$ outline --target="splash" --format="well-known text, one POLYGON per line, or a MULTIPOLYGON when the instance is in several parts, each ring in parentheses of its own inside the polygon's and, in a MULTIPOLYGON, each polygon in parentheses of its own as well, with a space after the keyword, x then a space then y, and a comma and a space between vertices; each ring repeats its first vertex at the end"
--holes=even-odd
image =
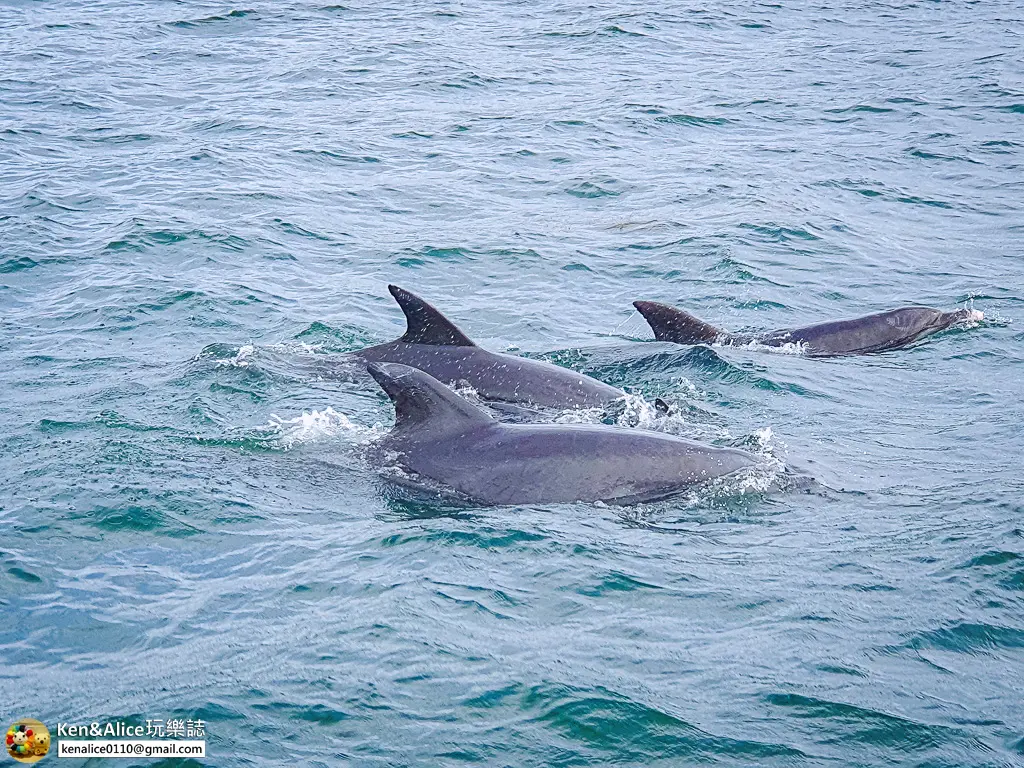
POLYGON ((315 355, 327 353, 331 351, 321 342, 309 343, 298 340, 279 342, 266 345, 266 349, 270 351, 287 354, 294 354, 315 355))
POLYGON ((785 452, 785 445, 778 439, 770 426, 766 426, 749 434, 744 442, 747 449, 758 457, 758 464, 749 470, 745 470, 735 476, 732 485, 735 493, 764 493, 771 489, 785 473, 785 462, 782 457, 785 452))
POLYGON ((627 393, 620 399, 621 409, 615 419, 615 424, 619 426, 652 430, 656 429, 659 422, 663 420, 663 416, 658 412, 657 408, 643 397, 639 395, 627 393))
MULTIPOLYGON (((757 460, 755 465, 690 488, 671 498, 674 506, 686 509, 709 508, 730 508, 744 498, 768 493, 785 487, 786 468, 784 459, 785 445, 779 441, 771 427, 764 427, 750 433, 741 439, 732 442, 732 447, 741 448, 753 454, 757 460)), ((657 507, 653 507, 644 514, 653 511, 655 515, 660 514, 657 507)))
POLYGON ((601 423, 606 413, 606 409, 599 407, 592 408, 568 409, 556 414, 550 421, 551 423, 562 424, 592 424, 601 423))
POLYGON ((774 437, 774 433, 771 427, 764 427, 752 433, 752 436, 759 446, 766 450, 767 450, 771 447, 774 437))
POLYGON ((964 310, 968 311, 968 315, 963 322, 968 328, 974 328, 982 321, 985 319, 985 315, 982 311, 974 309, 974 296, 970 296, 964 304, 964 310))
MULTIPOLYGON (((213 362, 218 367, 229 367, 246 368, 250 366, 256 356, 256 347, 252 344, 245 344, 238 348, 232 356, 225 358, 214 359, 213 362)), ((197 360, 204 355, 201 353, 196 358, 197 360)))
POLYGON ((478 406, 485 405, 485 401, 480 397, 476 389, 466 380, 460 380, 453 385, 449 385, 452 390, 458 395, 464 399, 478 406))
POLYGON ((289 450, 297 445, 325 440, 339 436, 348 437, 349 441, 358 444, 367 443, 378 437, 386 430, 380 425, 365 427, 355 424, 345 415, 328 406, 324 411, 305 411, 299 416, 288 419, 283 419, 275 414, 271 414, 269 423, 260 429, 269 433, 284 450, 289 450))

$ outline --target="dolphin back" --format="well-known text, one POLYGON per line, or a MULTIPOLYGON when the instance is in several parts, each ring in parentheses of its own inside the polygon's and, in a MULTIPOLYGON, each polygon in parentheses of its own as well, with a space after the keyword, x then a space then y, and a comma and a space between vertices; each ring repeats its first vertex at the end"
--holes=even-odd
POLYGON ((569 408, 602 406, 622 396, 622 391, 584 374, 543 361, 490 351, 476 345, 441 313, 421 298, 395 285, 388 285, 389 291, 399 304, 407 318, 407 332, 397 340, 365 348, 352 354, 366 362, 399 363, 416 368, 445 383, 470 385, 483 400, 526 404, 544 407, 569 408))
POLYGON ((970 308, 947 313, 929 307, 911 306, 853 319, 832 321, 809 326, 752 335, 728 334, 680 309, 653 302, 638 301, 633 304, 646 319, 658 340, 686 344, 711 343, 739 344, 753 342, 772 347, 779 347, 794 343, 801 344, 806 355, 823 357, 864 354, 896 349, 910 344, 920 338, 958 323, 980 321, 985 315, 970 308))
POLYGON ((766 343, 790 341, 801 342, 807 344, 807 353, 813 356, 837 356, 881 352, 903 347, 922 337, 944 329, 956 323, 970 319, 969 310, 947 313, 928 307, 906 307, 853 319, 834 321, 772 334, 765 338, 766 343))

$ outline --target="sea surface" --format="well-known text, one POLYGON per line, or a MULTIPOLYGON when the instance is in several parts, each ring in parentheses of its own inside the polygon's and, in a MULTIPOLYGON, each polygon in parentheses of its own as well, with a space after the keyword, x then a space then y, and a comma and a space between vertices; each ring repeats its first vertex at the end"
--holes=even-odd
POLYGON ((3 0, 0 20, 0 717, 71 723, 192 719, 206 724, 206 760, 120 760, 122 766, 681 766, 1012 766, 1024 764, 1024 19, 1021 2, 490 2, 208 2, 3 0), (618 413, 553 413, 542 417, 649 428, 757 451, 767 467, 758 483, 701 490, 656 504, 474 507, 400 493, 364 456, 394 421, 390 402, 369 379, 336 375, 344 353, 400 336, 405 324, 386 284, 399 284, 433 302, 482 347, 555 361, 631 391, 618 413), (673 303, 729 330, 787 328, 912 304, 982 309, 986 320, 887 354, 828 360, 748 349, 658 344, 630 303, 638 298, 673 303))

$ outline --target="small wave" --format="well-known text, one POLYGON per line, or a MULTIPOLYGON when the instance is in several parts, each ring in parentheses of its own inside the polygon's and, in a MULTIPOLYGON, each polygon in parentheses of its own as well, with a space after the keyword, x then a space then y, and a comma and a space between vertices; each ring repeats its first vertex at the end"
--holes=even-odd
POLYGON ((246 18, 257 18, 257 14, 255 10, 249 9, 243 10, 232 10, 226 14, 188 20, 181 20, 172 22, 167 25, 173 28, 189 30, 190 29, 195 29, 203 25, 220 24, 246 18))
POLYGON ((992 550, 973 558, 960 567, 963 568, 969 568, 993 566, 1000 566, 1007 563, 1011 563, 1024 558, 1022 555, 1016 552, 996 550, 992 550))
POLYGON ((761 236, 768 242, 785 243, 793 240, 814 241, 821 240, 819 236, 803 228, 782 226, 774 222, 768 222, 764 224, 740 223, 737 228, 756 233, 761 236))
POLYGON ((926 649, 974 654, 984 654, 1002 650, 1008 650, 1024 648, 1024 630, 1016 627, 959 621, 943 627, 920 633, 910 639, 906 646, 917 650, 926 649))
POLYGON ((565 733, 604 753, 611 763, 645 765, 663 761, 675 764, 682 762, 713 762, 723 757, 732 757, 743 763, 753 763, 774 757, 796 758, 805 756, 800 750, 783 744, 729 738, 707 732, 667 711, 605 688, 577 688, 561 685, 545 684, 518 692, 520 708, 531 714, 534 721, 542 724, 554 733, 565 733))
POLYGON ((0 264, 0 274, 12 273, 27 270, 39 265, 38 262, 26 256, 20 257, 14 257, 7 260, 0 264))
POLYGON ((606 179, 599 182, 583 181, 567 188, 563 191, 571 196, 583 199, 593 199, 605 197, 615 197, 622 194, 622 190, 613 188, 621 183, 614 179, 606 179))
POLYGON ((825 112, 830 114, 863 113, 881 114, 893 112, 892 108, 879 107, 867 104, 858 104, 847 107, 824 109, 825 112))
POLYGON ((157 230, 148 230, 140 221, 134 221, 132 225, 133 230, 120 238, 109 242, 104 249, 108 251, 132 251, 141 252, 151 248, 166 246, 175 246, 190 241, 196 241, 236 253, 242 252, 250 246, 248 241, 236 235, 220 233, 211 233, 196 229, 185 231, 177 231, 165 229, 157 230))
POLYGON ((294 223, 283 220, 279 218, 275 218, 274 223, 278 225, 284 232, 302 237, 328 242, 333 241, 331 237, 306 229, 294 223))
POLYGON ((343 327, 337 328, 319 321, 314 321, 309 326, 294 337, 296 343, 301 344, 304 349, 317 353, 343 353, 352 351, 376 344, 379 340, 375 339, 362 331, 343 327))
MULTIPOLYGON (((765 369, 751 365, 740 365, 732 362, 720 355, 718 350, 741 348, 745 345, 716 344, 712 346, 699 345, 689 349, 677 358, 677 365, 684 365, 727 384, 742 384, 764 390, 780 392, 785 391, 802 396, 828 398, 827 394, 807 388, 795 383, 774 380, 759 374, 765 369)), ((779 352, 776 348, 764 347, 766 351, 779 352)))
POLYGON ((897 748, 908 753, 950 743, 972 743, 970 737, 960 730, 941 726, 931 725, 871 708, 793 693, 773 693, 765 697, 766 703, 801 719, 829 721, 832 729, 839 729, 848 740, 862 744, 897 748))
POLYGON ((360 155, 328 150, 306 149, 298 149, 293 150, 296 154, 305 156, 313 160, 328 163, 361 164, 373 164, 380 163, 381 159, 377 157, 369 155, 360 155))
POLYGON ((671 115, 664 115, 654 118, 657 123, 704 127, 710 126, 712 127, 729 125, 732 121, 726 118, 718 117, 699 116, 686 114, 673 114, 671 115))
POLYGON ((404 249, 401 253, 405 254, 394 261, 398 266, 407 267, 419 267, 438 262, 449 263, 464 263, 477 260, 468 249, 457 247, 449 248, 429 247, 418 249, 404 249))

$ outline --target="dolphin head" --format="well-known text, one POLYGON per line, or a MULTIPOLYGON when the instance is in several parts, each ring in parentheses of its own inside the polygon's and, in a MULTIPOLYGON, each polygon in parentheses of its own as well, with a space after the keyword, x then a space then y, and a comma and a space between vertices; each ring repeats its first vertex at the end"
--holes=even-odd
POLYGON ((883 314, 885 322, 894 329, 913 333, 919 333, 931 329, 937 329, 942 326, 942 319, 943 313, 939 310, 926 307, 906 307, 883 314))
POLYGON ((980 321, 984 316, 982 312, 971 309, 962 309, 947 313, 939 310, 926 307, 908 307, 888 313, 886 321, 895 328, 913 333, 927 333, 945 329, 955 324, 980 321))
POLYGON ((440 433, 492 422, 490 416, 452 391, 439 381, 423 371, 413 367, 397 363, 372 362, 367 365, 367 370, 393 402, 396 413, 396 430, 409 430, 427 426, 440 433))

